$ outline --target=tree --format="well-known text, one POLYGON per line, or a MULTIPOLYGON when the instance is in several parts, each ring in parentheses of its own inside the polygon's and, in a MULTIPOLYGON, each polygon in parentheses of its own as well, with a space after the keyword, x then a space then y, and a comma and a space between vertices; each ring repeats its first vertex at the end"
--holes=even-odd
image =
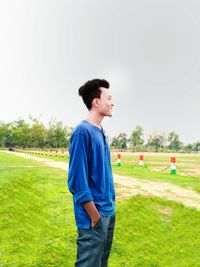
POLYGON ((118 148, 118 141, 117 137, 114 137, 112 138, 111 147, 118 148))
POLYGON ((173 131, 171 132, 170 132, 167 140, 169 143, 168 147, 170 150, 174 150, 175 151, 180 150, 180 149, 182 145, 182 143, 179 139, 179 135, 177 134, 173 131))
POLYGON ((23 120, 22 119, 18 119, 20 120, 14 122, 12 125, 12 131, 13 141, 13 145, 23 147, 30 147, 31 143, 31 130, 30 125, 23 120))
POLYGON ((34 147, 38 147, 43 148, 45 146, 47 137, 47 130, 43 124, 43 123, 40 122, 39 119, 34 118, 30 117, 30 118, 32 121, 32 126, 30 130, 31 142, 31 146, 34 147))
POLYGON ((154 134, 150 135, 150 137, 149 137, 147 145, 154 148, 156 152, 165 147, 166 139, 165 134, 157 133, 152 133, 154 134))
POLYGON ((181 152, 186 152, 184 151, 190 152, 194 150, 194 144, 188 144, 182 147, 183 151, 181 152))
POLYGON ((49 124, 48 134, 47 138, 47 142, 49 147, 57 148, 62 147, 68 147, 69 145, 69 138, 71 134, 72 130, 72 128, 70 127, 63 127, 63 125, 61 121, 53 120, 51 120, 49 124))
POLYGON ((143 133, 143 128, 141 126, 137 126, 133 132, 132 133, 130 137, 130 143, 133 148, 136 147, 134 148, 140 147, 144 144, 143 133))
POLYGON ((120 133, 118 136, 113 138, 111 145, 112 146, 119 149, 126 149, 128 145, 129 139, 128 139, 126 134, 124 133, 120 133))
POLYGON ((9 147, 13 145, 12 128, 12 124, 10 123, 6 123, 0 122, 0 147, 9 147))
POLYGON ((193 144, 193 149, 196 151, 200 152, 200 140, 196 142, 193 144))

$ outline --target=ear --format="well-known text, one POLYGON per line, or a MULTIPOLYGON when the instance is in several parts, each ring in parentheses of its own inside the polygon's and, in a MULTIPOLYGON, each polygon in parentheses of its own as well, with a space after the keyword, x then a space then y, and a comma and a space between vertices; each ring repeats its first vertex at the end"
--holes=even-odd
POLYGON ((99 99, 98 98, 94 98, 92 102, 92 104, 96 109, 99 105, 99 99))

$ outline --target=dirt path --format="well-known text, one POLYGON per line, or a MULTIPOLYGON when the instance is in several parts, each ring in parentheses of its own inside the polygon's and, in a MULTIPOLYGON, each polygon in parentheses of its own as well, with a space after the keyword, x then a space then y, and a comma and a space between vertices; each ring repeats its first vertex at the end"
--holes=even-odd
MULTIPOLYGON (((146 180, 142 180, 126 176, 121 176, 114 174, 114 178, 116 190, 117 199, 125 198, 139 194, 147 196, 155 196, 164 198, 175 201, 180 202, 186 206, 196 208, 200 210, 200 194, 192 190, 183 188, 166 182, 157 182, 146 180)), ((58 168, 65 170, 69 169, 68 168, 68 163, 56 161, 49 159, 44 158, 40 158, 27 154, 20 153, 14 152, 6 152, 11 153, 21 157, 33 159, 51 167, 58 168)))
POLYGON ((139 179, 126 176, 120 176, 115 174, 114 176, 117 195, 117 198, 123 198, 133 196, 139 194, 147 196, 154 196, 161 197, 166 199, 175 201, 180 202, 186 206, 200 209, 200 194, 192 190, 183 188, 166 182, 157 182, 146 180, 141 180, 139 179))
POLYGON ((20 156, 24 158, 31 159, 38 161, 44 164, 45 165, 47 165, 51 167, 59 168, 65 170, 69 169, 68 168, 68 163, 66 162, 57 161, 50 159, 45 158, 41 158, 34 156, 33 156, 29 154, 15 152, 11 152, 5 151, 8 153, 15 154, 16 156, 20 156))

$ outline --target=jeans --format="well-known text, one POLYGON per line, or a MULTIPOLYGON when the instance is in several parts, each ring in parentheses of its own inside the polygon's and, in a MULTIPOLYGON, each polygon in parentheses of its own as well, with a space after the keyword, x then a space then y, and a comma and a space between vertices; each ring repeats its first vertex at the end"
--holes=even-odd
POLYGON ((90 229, 78 229, 77 248, 77 260, 74 267, 108 267, 108 260, 112 244, 113 237, 114 231, 115 219, 115 215, 111 216, 101 216, 99 221, 95 227, 90 227, 90 229))

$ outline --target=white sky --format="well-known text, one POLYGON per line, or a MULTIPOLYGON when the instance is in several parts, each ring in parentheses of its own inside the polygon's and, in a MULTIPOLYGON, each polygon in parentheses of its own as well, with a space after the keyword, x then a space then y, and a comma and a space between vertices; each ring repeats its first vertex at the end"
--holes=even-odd
POLYGON ((138 124, 144 127, 146 137, 155 130, 168 133, 173 130, 179 134, 181 141, 186 143, 200 140, 200 125, 199 121, 200 109, 200 15, 200 1, 196 0, 123 0, 76 0, 0 0, 0 121, 10 122, 20 117, 27 119, 29 114, 37 117, 41 115, 41 121, 47 123, 52 117, 62 121, 66 125, 75 126, 78 122, 86 117, 87 111, 76 91, 87 79, 104 78, 110 82, 115 108, 113 117, 104 121, 104 126, 110 137, 125 131, 128 135, 138 124))

